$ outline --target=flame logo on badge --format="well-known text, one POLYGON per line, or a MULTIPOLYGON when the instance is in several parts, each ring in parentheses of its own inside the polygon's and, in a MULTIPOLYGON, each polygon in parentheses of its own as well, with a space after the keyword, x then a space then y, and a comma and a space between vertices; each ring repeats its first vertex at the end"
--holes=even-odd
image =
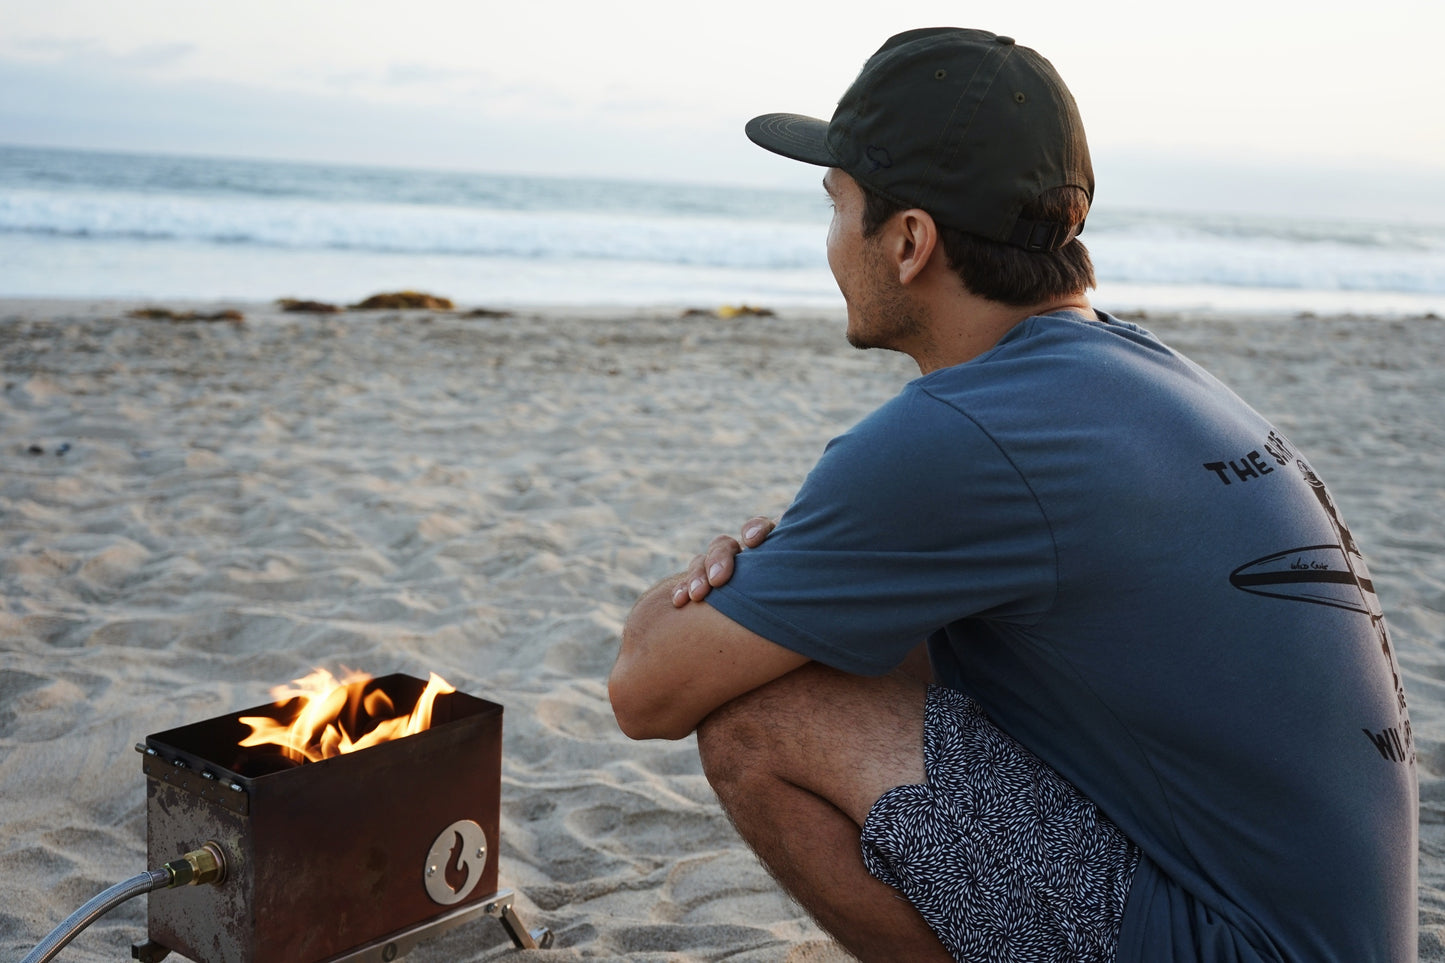
POLYGON ((454 841, 446 864, 445 875, 445 881, 448 888, 454 892, 461 892, 468 889, 467 883, 472 873, 472 867, 467 857, 466 842, 461 832, 454 832, 454 841))
POLYGON ((428 896, 436 903, 450 905, 465 899, 475 888, 481 877, 487 858, 487 845, 485 831, 473 820, 459 820, 445 828, 436 838, 428 852, 424 869, 423 880, 428 896))

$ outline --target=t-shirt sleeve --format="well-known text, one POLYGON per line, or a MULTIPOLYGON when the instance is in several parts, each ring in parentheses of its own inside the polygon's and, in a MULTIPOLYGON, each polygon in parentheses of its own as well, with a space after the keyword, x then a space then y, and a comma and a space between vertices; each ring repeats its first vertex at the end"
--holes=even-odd
POLYGON ((841 670, 862 675, 883 675, 933 632, 959 619, 977 618, 1030 623, 1050 605, 1056 581, 1055 553, 1046 521, 1025 480, 987 434, 967 416, 914 385, 829 444, 776 529, 762 546, 739 555, 731 582, 711 592, 709 601, 718 611, 769 640, 841 670))

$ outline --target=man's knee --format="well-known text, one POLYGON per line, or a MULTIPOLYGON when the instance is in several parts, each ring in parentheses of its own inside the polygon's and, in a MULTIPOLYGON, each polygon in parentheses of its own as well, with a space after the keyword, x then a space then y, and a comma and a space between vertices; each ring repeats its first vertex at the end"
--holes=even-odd
POLYGON ((697 742, 704 775, 719 797, 725 802, 750 780, 760 779, 770 757, 765 743, 766 729, 759 721, 757 712, 750 708, 752 700, 745 696, 719 708, 704 719, 697 729, 697 742))
POLYGON ((769 789, 781 782, 806 789, 833 802, 860 820, 874 799, 893 784, 922 780, 922 722, 924 685, 899 678, 872 679, 853 676, 813 662, 740 697, 712 712, 698 728, 697 735, 704 773, 725 806, 742 798, 767 798, 769 789))
POLYGON ((811 676, 835 671, 815 664, 806 666, 741 696, 713 711, 697 728, 699 751, 705 776, 725 805, 741 795, 763 795, 768 785, 779 778, 787 778, 802 762, 795 757, 817 723, 807 707, 812 693, 806 682, 811 676))

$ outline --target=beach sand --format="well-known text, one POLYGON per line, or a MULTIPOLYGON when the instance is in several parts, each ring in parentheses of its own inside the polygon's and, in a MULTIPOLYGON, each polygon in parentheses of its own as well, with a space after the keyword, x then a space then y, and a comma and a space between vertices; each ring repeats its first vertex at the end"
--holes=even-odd
MULTIPOLYGON (((145 869, 145 781, 133 745, 149 734, 269 701, 269 689, 320 666, 428 675, 506 706, 500 872, 528 923, 557 933, 547 960, 834 961, 846 959, 776 887, 733 833, 700 773, 693 742, 632 744, 615 729, 604 684, 630 603, 721 531, 734 532, 749 514, 779 514, 825 443, 916 374, 905 357, 850 349, 839 318, 814 311, 720 320, 657 310, 521 311, 506 319, 391 311, 303 317, 258 304, 166 306, 242 309, 245 324, 144 321, 124 316, 137 304, 0 301, 0 957, 18 959, 90 896, 145 869)), ((1158 316, 1141 321, 1216 373, 1282 428, 1324 477, 1369 558, 1403 668, 1419 756, 1422 802, 1420 896, 1422 959, 1445 961, 1445 321, 1434 319, 1158 316)), ((60 955, 63 961, 116 961, 145 933, 144 897, 103 917, 60 955)), ((513 958, 502 928, 485 918, 420 947, 409 960, 449 963, 513 958)))

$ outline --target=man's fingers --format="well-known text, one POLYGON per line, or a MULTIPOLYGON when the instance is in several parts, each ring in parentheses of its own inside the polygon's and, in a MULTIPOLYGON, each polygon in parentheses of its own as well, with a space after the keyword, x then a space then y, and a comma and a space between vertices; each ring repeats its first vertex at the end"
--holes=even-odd
POLYGON ((732 577, 734 557, 743 550, 738 541, 728 536, 717 536, 710 544, 705 557, 705 577, 709 587, 715 587, 724 584, 732 577))
POLYGON ((763 542, 776 524, 766 517, 756 516, 743 524, 743 542, 726 535, 716 536, 709 545, 706 553, 695 557, 681 577, 673 592, 672 601, 675 607, 682 607, 690 601, 702 601, 713 587, 724 585, 733 575, 735 557, 747 547, 755 547, 763 542))
POLYGON ((768 518, 761 516, 755 516, 744 523, 742 530, 742 540, 744 545, 750 548, 760 545, 775 528, 775 522, 768 518))
POLYGON ((706 595, 707 585, 705 574, 706 566, 706 555, 697 555, 690 563, 680 577, 679 581, 673 592, 672 601, 675 607, 682 607, 690 601, 699 601, 706 595))

